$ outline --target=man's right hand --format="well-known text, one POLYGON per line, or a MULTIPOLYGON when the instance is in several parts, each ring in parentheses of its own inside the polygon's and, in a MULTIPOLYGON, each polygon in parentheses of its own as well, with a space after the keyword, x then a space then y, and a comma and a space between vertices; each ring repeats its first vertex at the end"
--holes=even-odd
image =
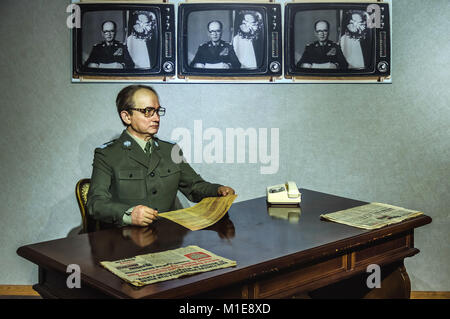
POLYGON ((100 63, 98 67, 98 68, 113 69, 124 69, 124 67, 121 63, 115 62, 111 62, 113 63, 100 63))
POLYGON ((131 215, 133 225, 143 226, 147 226, 157 219, 158 215, 157 211, 153 209, 143 205, 138 205, 133 208, 131 215))

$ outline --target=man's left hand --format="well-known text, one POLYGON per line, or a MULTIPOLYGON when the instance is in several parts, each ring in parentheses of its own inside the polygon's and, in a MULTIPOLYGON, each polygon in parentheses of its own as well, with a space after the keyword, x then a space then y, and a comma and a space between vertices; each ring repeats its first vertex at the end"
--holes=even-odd
POLYGON ((220 196, 225 196, 235 194, 235 190, 230 187, 226 186, 220 186, 217 191, 217 194, 220 196))

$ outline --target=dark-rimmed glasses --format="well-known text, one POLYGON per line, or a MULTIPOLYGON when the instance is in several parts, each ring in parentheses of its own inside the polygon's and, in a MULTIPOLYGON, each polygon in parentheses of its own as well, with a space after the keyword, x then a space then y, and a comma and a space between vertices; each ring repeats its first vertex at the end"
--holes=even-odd
POLYGON ((155 108, 151 107, 148 107, 144 108, 129 108, 126 110, 133 110, 138 111, 144 114, 145 117, 152 117, 155 113, 155 111, 158 115, 159 116, 164 116, 166 111, 167 110, 163 107, 155 108))

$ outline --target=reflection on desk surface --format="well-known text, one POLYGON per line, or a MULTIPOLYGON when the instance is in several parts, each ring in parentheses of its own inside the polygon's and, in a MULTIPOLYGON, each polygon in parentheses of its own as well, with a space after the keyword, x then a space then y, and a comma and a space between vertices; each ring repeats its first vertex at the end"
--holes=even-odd
MULTIPOLYGON (((93 261, 97 263, 106 260, 114 260, 128 257, 150 252, 156 252, 181 247, 185 236, 192 231, 167 219, 159 219, 147 227, 130 226, 108 231, 89 233, 89 242, 92 254, 93 261)), ((201 231, 212 231, 216 233, 216 237, 223 239, 232 239, 235 235, 235 231, 234 224, 226 213, 219 222, 201 231)))
POLYGON ((270 217, 281 219, 288 220, 289 222, 294 224, 299 222, 300 220, 301 210, 300 206, 278 205, 268 205, 267 210, 268 213, 270 217))

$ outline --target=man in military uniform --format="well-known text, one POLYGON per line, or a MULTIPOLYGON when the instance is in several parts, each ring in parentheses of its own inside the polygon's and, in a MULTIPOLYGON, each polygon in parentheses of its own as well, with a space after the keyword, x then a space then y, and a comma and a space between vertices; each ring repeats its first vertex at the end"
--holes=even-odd
POLYGON ((120 91, 116 100, 117 109, 122 121, 126 128, 119 138, 103 145, 95 150, 92 176, 87 201, 88 212, 94 219, 117 226, 132 225, 147 226, 157 218, 159 212, 172 211, 178 189, 191 201, 197 202, 205 197, 224 196, 235 193, 232 188, 207 182, 200 177, 187 162, 182 161, 178 164, 178 158, 174 161, 172 154, 180 155, 180 151, 177 145, 160 140, 155 135, 159 130, 160 119, 165 113, 165 108, 160 106, 157 93, 150 87, 142 85, 130 85, 120 91))
POLYGON ((348 64, 338 44, 328 39, 329 33, 329 22, 324 20, 320 20, 315 23, 315 32, 318 40, 306 46, 303 54, 296 66, 298 68, 331 69, 347 69, 348 64))
POLYGON ((90 68, 119 69, 127 69, 134 68, 134 63, 125 45, 115 40, 116 30, 116 24, 112 21, 105 21, 102 25, 102 35, 105 40, 97 44, 93 47, 88 59, 86 60, 85 65, 90 68))
POLYGON ((241 65, 236 55, 232 45, 222 40, 221 41, 222 33, 222 22, 214 20, 209 22, 207 26, 211 41, 206 42, 199 47, 195 56, 190 66, 197 68, 220 69, 239 69, 241 65))

